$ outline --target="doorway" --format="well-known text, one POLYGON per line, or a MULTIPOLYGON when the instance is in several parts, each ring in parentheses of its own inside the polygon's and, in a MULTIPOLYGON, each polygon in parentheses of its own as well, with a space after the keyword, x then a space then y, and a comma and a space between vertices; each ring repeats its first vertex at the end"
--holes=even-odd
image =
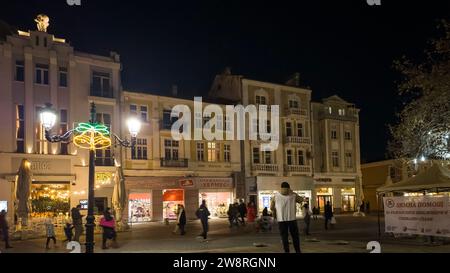
POLYGON ((324 212, 324 208, 328 201, 332 207, 332 196, 330 195, 320 195, 318 196, 317 197, 317 206, 320 211, 320 212, 324 212))

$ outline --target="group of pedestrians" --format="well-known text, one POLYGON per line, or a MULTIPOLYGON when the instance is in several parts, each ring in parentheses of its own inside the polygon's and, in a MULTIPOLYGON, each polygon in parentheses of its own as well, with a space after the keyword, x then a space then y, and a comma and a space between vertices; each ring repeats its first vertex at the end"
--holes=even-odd
POLYGON ((246 206, 243 199, 241 199, 239 205, 236 201, 234 204, 230 204, 227 212, 228 218, 230 224, 229 226, 231 229, 234 225, 238 227, 240 223, 243 227, 246 224, 245 219, 246 217, 248 222, 254 222, 256 217, 256 208, 253 202, 249 202, 246 206))

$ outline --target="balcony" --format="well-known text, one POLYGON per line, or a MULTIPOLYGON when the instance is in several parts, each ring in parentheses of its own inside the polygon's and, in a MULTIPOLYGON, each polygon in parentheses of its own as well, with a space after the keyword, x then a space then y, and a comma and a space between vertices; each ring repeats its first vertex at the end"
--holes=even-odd
POLYGON ((304 173, 310 173, 311 171, 311 167, 307 165, 285 165, 284 168, 285 172, 289 172, 304 173))
POLYGON ((285 112, 287 116, 292 115, 303 116, 307 116, 308 114, 306 109, 296 108, 285 107, 285 112))
POLYGON ((166 167, 183 168, 187 168, 188 166, 188 159, 171 159, 161 158, 160 165, 162 167, 166 167))
POLYGON ((90 96, 102 97, 105 98, 114 98, 114 95, 113 90, 111 87, 107 88, 103 87, 97 87, 91 86, 90 92, 90 96))
POLYGON ((252 164, 252 171, 258 171, 273 172, 277 172, 278 170, 278 165, 276 164, 252 164))
POLYGON ((289 137, 285 137, 285 143, 290 144, 311 144, 310 139, 310 138, 294 136, 287 136, 289 137))

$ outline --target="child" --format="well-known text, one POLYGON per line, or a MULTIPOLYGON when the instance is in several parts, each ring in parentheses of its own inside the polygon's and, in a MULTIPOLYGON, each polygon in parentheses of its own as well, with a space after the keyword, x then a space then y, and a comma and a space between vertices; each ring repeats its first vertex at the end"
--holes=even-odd
POLYGON ((72 240, 73 234, 72 229, 73 231, 74 227, 70 222, 66 222, 66 224, 64 228, 65 236, 66 236, 66 240, 63 241, 65 242, 71 242, 72 240))
POLYGON ((49 245, 50 239, 52 239, 54 243, 54 245, 56 244, 56 240, 55 235, 54 226, 50 218, 48 218, 45 223, 46 229, 47 238, 46 245, 46 249, 49 249, 49 245))

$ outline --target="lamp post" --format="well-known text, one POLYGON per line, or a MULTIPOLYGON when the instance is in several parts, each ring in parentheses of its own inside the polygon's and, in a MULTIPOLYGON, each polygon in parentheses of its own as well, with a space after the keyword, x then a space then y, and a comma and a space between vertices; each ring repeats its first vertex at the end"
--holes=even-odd
POLYGON ((116 134, 110 132, 108 127, 96 121, 96 108, 94 103, 91 103, 90 114, 90 121, 87 123, 81 123, 75 128, 70 130, 62 135, 51 135, 50 131, 56 123, 57 116, 55 111, 51 108, 51 104, 47 104, 40 114, 40 118, 45 130, 45 134, 46 140, 52 143, 61 142, 69 143, 72 135, 74 135, 72 142, 78 147, 85 149, 89 149, 89 172, 88 195, 88 214, 86 218, 86 253, 94 253, 94 219, 94 198, 95 176, 95 151, 108 148, 112 145, 112 137, 116 140, 115 146, 119 145, 125 147, 133 147, 136 142, 136 137, 140 130, 141 124, 139 120, 135 118, 130 118, 127 123, 129 131, 131 136, 131 140, 123 139, 119 138, 116 134))

